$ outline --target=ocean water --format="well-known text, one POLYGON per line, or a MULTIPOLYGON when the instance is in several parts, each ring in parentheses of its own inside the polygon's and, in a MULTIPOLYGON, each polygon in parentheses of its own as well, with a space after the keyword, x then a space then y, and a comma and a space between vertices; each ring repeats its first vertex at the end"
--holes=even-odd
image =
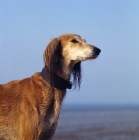
POLYGON ((73 105, 75 106, 67 106, 62 109, 55 134, 52 140, 139 140, 139 107, 135 106, 85 106, 81 105, 79 106, 73 105))

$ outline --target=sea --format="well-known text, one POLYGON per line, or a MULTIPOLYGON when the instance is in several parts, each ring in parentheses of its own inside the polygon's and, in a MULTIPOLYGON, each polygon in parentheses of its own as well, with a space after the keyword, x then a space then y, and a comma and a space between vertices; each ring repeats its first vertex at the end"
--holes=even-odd
POLYGON ((57 128, 54 136, 52 140, 139 140, 139 106, 131 105, 64 105, 66 106, 62 107, 61 113, 59 119, 57 128))

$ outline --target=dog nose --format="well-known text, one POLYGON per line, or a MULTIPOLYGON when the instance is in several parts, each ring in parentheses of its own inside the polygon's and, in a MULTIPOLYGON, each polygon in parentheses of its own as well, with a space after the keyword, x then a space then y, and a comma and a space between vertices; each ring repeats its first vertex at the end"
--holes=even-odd
POLYGON ((101 51, 99 48, 95 47, 94 46, 94 51, 96 55, 99 55, 101 51))

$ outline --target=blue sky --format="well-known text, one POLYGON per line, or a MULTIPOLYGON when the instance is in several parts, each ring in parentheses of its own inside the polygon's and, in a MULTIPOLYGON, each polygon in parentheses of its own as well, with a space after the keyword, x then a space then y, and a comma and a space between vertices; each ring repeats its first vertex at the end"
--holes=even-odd
POLYGON ((22 1, 12 0, 1 0, 0 3, 0 83, 2 84, 15 79, 20 79, 28 77, 41 70, 44 66, 42 55, 45 48, 51 39, 65 33, 75 33, 84 37, 88 43, 92 44, 100 48, 102 52, 96 60, 83 62, 82 64, 83 70, 83 78, 80 90, 68 91, 64 103, 68 103, 99 104, 139 104, 139 15, 139 0, 71 0, 61 0, 57 1, 51 0, 26 0, 22 1))

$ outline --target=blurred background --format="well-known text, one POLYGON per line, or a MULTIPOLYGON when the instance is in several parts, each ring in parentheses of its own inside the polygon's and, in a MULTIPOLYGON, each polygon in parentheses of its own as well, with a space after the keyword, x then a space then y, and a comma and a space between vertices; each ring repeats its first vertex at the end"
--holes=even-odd
POLYGON ((102 50, 102 52, 96 60, 83 62, 82 64, 83 74, 81 88, 74 90, 68 90, 63 104, 59 122, 54 139, 62 140, 66 139, 72 140, 76 139, 85 140, 106 140, 110 139, 117 140, 138 140, 139 138, 139 56, 139 0, 82 0, 61 0, 57 1, 51 0, 26 0, 22 1, 12 0, 0 0, 0 83, 2 84, 15 79, 20 79, 31 76, 36 72, 41 71, 44 65, 42 56, 44 50, 51 39, 65 33, 75 33, 84 37, 88 43, 96 46, 102 50))

